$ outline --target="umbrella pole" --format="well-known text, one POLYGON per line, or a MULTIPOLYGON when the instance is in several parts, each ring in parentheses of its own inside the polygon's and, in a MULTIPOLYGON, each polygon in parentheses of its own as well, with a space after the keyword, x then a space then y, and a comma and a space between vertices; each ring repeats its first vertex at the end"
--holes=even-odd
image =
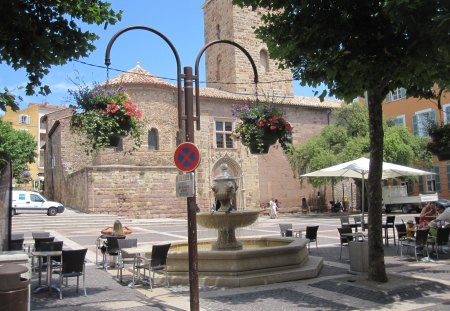
POLYGON ((365 231, 365 222, 364 213, 365 207, 364 209, 365 202, 364 195, 365 189, 364 184, 365 186, 364 177, 364 173, 362 173, 362 197, 361 195, 362 201, 362 222, 361 220, 362 231, 365 231))

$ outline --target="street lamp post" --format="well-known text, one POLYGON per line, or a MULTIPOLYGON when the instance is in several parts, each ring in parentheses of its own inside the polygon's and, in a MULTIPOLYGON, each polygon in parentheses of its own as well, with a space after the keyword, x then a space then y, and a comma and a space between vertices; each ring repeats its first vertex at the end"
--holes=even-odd
MULTIPOLYGON (((145 26, 130 26, 119 31, 111 38, 107 46, 105 57, 105 64, 108 68, 111 64, 110 57, 110 51, 115 40, 124 33, 133 30, 144 30, 152 32, 162 38, 171 48, 176 59, 177 65, 177 80, 178 102, 178 123, 179 131, 182 131, 182 121, 185 121, 185 142, 194 143, 194 121, 196 121, 198 131, 200 128, 200 116, 198 66, 201 56, 208 47, 220 43, 224 43, 233 45, 241 50, 248 58, 253 68, 255 86, 258 82, 258 76, 256 67, 253 60, 248 52, 241 46, 233 41, 225 40, 219 40, 211 42, 203 47, 198 54, 195 65, 195 76, 192 72, 192 67, 184 67, 184 74, 181 73, 181 64, 179 56, 174 46, 169 39, 160 32, 152 28, 145 26), (193 84, 194 80, 196 91, 196 115, 194 118, 193 99, 193 84), (181 79, 184 79, 185 104, 183 116, 182 95, 181 79)), ((197 237, 197 230, 196 217, 197 207, 195 193, 193 197, 187 197, 188 235, 189 263, 190 306, 190 311, 199 311, 199 306, 198 262, 197 237)))

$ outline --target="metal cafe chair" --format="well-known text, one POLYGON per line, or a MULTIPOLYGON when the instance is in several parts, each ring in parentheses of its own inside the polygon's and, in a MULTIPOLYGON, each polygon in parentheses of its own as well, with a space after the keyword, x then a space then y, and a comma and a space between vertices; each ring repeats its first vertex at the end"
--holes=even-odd
POLYGON ((140 272, 140 268, 144 270, 144 280, 145 278, 145 270, 149 270, 149 275, 148 279, 151 290, 154 282, 155 271, 164 271, 166 280, 166 286, 169 287, 169 284, 167 270, 167 257, 171 244, 169 243, 167 244, 157 245, 153 245, 152 248, 151 258, 140 257, 139 259, 140 261, 136 267, 140 272), (153 276, 152 278, 151 272, 153 272, 153 276))

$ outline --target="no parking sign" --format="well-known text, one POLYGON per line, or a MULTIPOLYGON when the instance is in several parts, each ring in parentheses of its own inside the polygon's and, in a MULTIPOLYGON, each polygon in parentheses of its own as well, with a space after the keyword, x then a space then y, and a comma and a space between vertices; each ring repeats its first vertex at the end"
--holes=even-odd
POLYGON ((194 144, 189 142, 186 142, 179 145, 175 151, 174 156, 174 162, 178 169, 184 172, 190 172, 196 169, 200 162, 200 156, 198 148, 194 144))

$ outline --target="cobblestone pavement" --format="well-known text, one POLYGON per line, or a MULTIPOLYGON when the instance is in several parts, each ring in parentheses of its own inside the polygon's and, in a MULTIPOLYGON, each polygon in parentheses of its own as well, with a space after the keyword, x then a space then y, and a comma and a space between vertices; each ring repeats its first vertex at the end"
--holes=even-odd
MULTIPOLYGON (((446 254, 439 255, 440 260, 434 260, 429 262, 417 261, 409 256, 399 257, 395 245, 385 246, 385 261, 389 282, 381 284, 367 281, 367 275, 361 274, 349 273, 348 248, 343 249, 342 260, 339 259, 340 246, 336 230, 340 219, 324 216, 311 219, 294 217, 271 220, 267 218, 261 218, 255 226, 239 234, 252 235, 279 236, 278 222, 301 222, 302 226, 314 222, 319 224, 319 248, 311 247, 311 255, 324 257, 324 265, 318 277, 306 280, 233 289, 215 288, 200 288, 200 309, 208 311, 294 310, 450 310, 450 255, 446 254)), ((90 251, 86 282, 87 296, 78 295, 75 290, 76 280, 69 280, 69 287, 63 287, 63 300, 59 300, 58 294, 39 293, 31 295, 31 310, 61 310, 65 311, 82 310, 190 310, 189 295, 189 286, 172 285, 169 289, 158 285, 151 292, 147 286, 138 286, 130 289, 126 284, 129 279, 129 275, 124 275, 124 283, 119 283, 116 278, 116 270, 112 269, 105 271, 95 265, 94 240, 98 226, 92 230, 89 236, 74 232, 88 232, 87 228, 72 228, 68 234, 67 224, 50 232, 58 238, 63 239, 65 244, 71 248, 79 246, 88 247, 90 251)), ((155 223, 142 221, 138 222, 123 220, 126 225, 132 224, 137 235, 158 241, 163 241, 184 238, 182 232, 185 228, 185 223, 180 230, 172 220, 166 222, 171 223, 169 233, 166 225, 161 224, 164 220, 155 223), (161 237, 163 230, 167 236, 161 237)), ((31 225, 25 224, 27 218, 22 218, 21 225, 17 225, 15 231, 26 232, 35 230, 39 225, 39 220, 31 225)), ((37 280, 33 275, 32 288, 36 288, 37 280)), ((199 232, 199 236, 207 236, 207 232, 199 232)), ((414 215, 400 216, 405 219, 414 215)), ((68 218, 76 217, 69 213, 68 218)), ((93 227, 87 223, 86 227, 93 227)))

